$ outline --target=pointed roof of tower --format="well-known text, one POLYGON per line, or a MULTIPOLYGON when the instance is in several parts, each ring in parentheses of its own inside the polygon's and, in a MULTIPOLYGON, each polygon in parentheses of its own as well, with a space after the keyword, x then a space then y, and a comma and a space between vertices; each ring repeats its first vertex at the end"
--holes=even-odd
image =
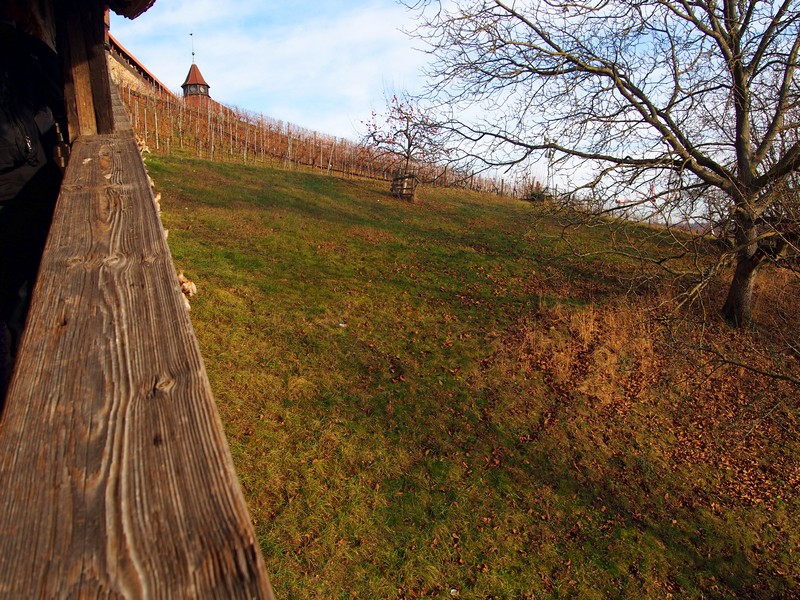
POLYGON ((199 69, 195 63, 192 63, 188 74, 185 81, 181 86, 194 85, 203 85, 209 87, 210 86, 204 79, 199 69))

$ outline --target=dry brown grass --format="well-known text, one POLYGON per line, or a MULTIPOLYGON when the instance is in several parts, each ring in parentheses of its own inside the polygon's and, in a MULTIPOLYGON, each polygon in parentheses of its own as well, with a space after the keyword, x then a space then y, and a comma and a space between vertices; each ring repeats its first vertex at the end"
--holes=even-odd
POLYGON ((534 323, 524 324, 515 335, 513 354, 545 374, 548 382, 552 385, 591 397, 601 404, 610 404, 625 398, 637 397, 647 383, 658 379, 660 372, 660 362, 655 345, 659 325, 654 322, 646 305, 632 305, 627 302, 616 302, 606 305, 578 308, 559 305, 542 310, 534 323))

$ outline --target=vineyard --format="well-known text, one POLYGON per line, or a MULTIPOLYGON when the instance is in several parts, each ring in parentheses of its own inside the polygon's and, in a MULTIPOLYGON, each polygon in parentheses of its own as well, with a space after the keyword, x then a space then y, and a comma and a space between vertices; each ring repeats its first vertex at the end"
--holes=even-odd
MULTIPOLYGON (((399 161, 379 153, 371 147, 344 138, 328 135, 236 107, 227 106, 211 100, 194 103, 169 93, 154 91, 145 94, 123 83, 119 85, 120 95, 129 112, 131 121, 141 143, 152 152, 170 155, 178 151, 208 160, 278 167, 288 169, 301 167, 325 173, 390 181, 400 168, 399 161)), ((421 181, 439 187, 462 187, 474 190, 515 196, 523 193, 524 186, 467 172, 446 165, 414 164, 414 171, 421 181)))

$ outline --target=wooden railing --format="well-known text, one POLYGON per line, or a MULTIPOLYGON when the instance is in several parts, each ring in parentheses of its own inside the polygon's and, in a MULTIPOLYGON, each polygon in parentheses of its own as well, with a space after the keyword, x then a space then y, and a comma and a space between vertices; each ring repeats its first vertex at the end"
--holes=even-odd
POLYGON ((0 475, 3 503, 0 513, 0 597, 131 597, 270 598, 272 594, 254 530, 242 495, 136 141, 118 97, 115 101, 115 134, 79 137, 74 144, 46 246, 0 427, 0 475))

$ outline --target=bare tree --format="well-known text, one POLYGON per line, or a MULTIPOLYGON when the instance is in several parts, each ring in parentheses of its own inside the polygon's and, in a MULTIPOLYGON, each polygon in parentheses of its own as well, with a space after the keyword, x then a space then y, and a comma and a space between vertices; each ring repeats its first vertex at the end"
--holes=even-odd
POLYGON ((366 130, 362 138, 362 142, 378 151, 379 156, 391 158, 404 174, 410 173, 415 167, 424 165, 430 167, 448 156, 441 133, 441 127, 420 104, 418 100, 405 93, 394 93, 386 99, 386 111, 383 115, 373 111, 371 119, 364 123, 366 130))
POLYGON ((404 4, 419 11, 419 24, 414 33, 427 44, 432 55, 430 93, 451 107, 451 128, 461 134, 465 156, 479 157, 494 165, 520 165, 552 152, 575 190, 583 188, 608 211, 653 208, 662 215, 680 209, 686 218, 699 218, 710 211, 730 222, 730 241, 713 272, 733 267, 733 276, 721 311, 729 322, 740 327, 750 322, 753 285, 762 264, 786 257, 782 249, 797 242, 787 231, 796 225, 796 185, 792 178, 800 166, 800 146, 796 137, 800 81, 797 70, 800 47, 800 0, 455 0, 449 1, 409 0, 404 4))

